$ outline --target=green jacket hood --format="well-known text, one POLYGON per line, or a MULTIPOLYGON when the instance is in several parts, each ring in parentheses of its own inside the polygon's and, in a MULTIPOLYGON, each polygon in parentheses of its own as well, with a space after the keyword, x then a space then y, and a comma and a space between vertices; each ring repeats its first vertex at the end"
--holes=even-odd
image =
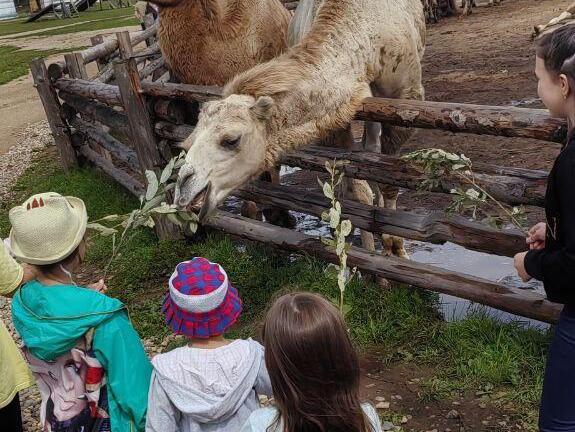
POLYGON ((89 289, 70 285, 62 285, 48 286, 36 281, 32 281, 23 286, 15 295, 12 302, 12 312, 14 325, 27 347, 34 356, 46 361, 51 361, 73 348, 79 338, 83 336, 89 330, 108 320, 116 313, 126 313, 124 304, 118 300, 89 289))

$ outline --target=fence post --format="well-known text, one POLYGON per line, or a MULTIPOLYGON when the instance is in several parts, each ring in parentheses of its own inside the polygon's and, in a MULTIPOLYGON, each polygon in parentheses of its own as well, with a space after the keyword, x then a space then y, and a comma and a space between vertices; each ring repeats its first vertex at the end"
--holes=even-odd
MULTIPOLYGON (((102 58, 97 58, 96 60, 98 71, 102 71, 108 63, 109 59, 108 57, 100 57, 102 58)), ((104 41, 104 39, 102 35, 97 35, 90 38, 90 39, 92 46, 101 45, 104 41)))
POLYGON ((63 168, 67 172, 78 165, 75 151, 72 145, 72 141, 70 129, 65 120, 61 111, 61 106, 56 92, 48 76, 48 72, 45 63, 43 59, 36 59, 31 62, 30 67, 35 87, 39 94, 41 100, 57 147, 59 151, 63 168))
POLYGON ((88 75, 84 61, 82 55, 78 52, 73 53, 69 53, 64 55, 65 62, 69 73, 70 77, 73 78, 88 80, 88 75))
MULTIPOLYGON (((136 63, 133 58, 118 60, 114 63, 114 72, 130 127, 133 143, 138 156, 142 172, 149 170, 157 172, 161 169, 165 162, 160 154, 149 111, 141 93, 141 84, 136 63)), ((156 222, 156 231, 160 239, 176 238, 180 237, 179 229, 167 220, 158 218, 156 222)))

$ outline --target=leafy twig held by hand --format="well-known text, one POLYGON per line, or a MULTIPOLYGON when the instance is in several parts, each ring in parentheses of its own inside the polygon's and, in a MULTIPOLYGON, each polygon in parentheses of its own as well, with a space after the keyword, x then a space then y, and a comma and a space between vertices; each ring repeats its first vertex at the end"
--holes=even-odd
POLYGON ((417 189, 424 190, 433 190, 438 188, 445 177, 452 175, 461 180, 463 184, 467 184, 469 188, 455 188, 450 191, 454 196, 452 204, 447 208, 447 212, 456 212, 462 214, 470 214, 473 219, 477 219, 478 210, 492 207, 496 214, 490 214, 486 219, 490 224, 500 228, 506 220, 526 234, 524 210, 523 206, 511 207, 505 205, 495 198, 478 183, 473 172, 471 160, 463 154, 459 155, 439 149, 432 148, 415 151, 405 155, 401 158, 422 168, 426 176, 417 189))
POLYGON ((102 236, 112 236, 112 248, 110 257, 104 271, 104 280, 114 261, 120 256, 120 252, 131 237, 130 233, 136 229, 143 226, 151 228, 155 226, 154 217, 166 217, 173 223, 178 225, 192 235, 197 229, 198 219, 196 214, 178 210, 175 205, 166 204, 168 192, 174 188, 178 170, 184 163, 184 152, 177 157, 172 158, 162 172, 159 177, 151 170, 146 171, 147 188, 145 194, 140 197, 140 207, 129 213, 120 215, 109 215, 89 223, 87 227, 102 236))

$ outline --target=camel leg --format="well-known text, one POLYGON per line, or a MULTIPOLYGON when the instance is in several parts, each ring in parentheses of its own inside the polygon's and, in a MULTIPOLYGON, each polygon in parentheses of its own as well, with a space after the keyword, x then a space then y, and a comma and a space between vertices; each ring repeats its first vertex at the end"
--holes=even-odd
MULTIPOLYGON (((261 209, 255 202, 246 200, 242 204, 240 212, 242 216, 262 221, 262 214, 268 222, 275 225, 288 228, 292 228, 295 227, 296 222, 294 217, 290 214, 288 210, 282 209, 275 207, 268 207, 261 209)), ((259 180, 269 182, 273 184, 280 184, 280 171, 279 166, 271 170, 266 171, 260 175, 259 180)))
MULTIPOLYGON (((344 179, 344 189, 346 194, 351 196, 357 201, 369 205, 373 205, 373 194, 369 185, 366 181, 354 179, 344 179)), ((354 143, 351 126, 346 129, 337 132, 332 141, 333 145, 340 148, 344 148, 350 150, 354 149, 354 143)), ((367 231, 361 230, 360 232, 362 247, 371 252, 375 252, 375 244, 373 234, 367 231)))
MULTIPOLYGON (((269 207, 264 209, 263 210, 263 214, 268 222, 278 226, 289 228, 294 228, 296 224, 295 218, 290 214, 288 210, 282 209, 275 207, 269 207)), ((262 176, 262 180, 270 182, 273 184, 280 184, 280 167, 275 167, 275 168, 265 172, 262 176)))
MULTIPOLYGON (((380 150, 382 154, 391 155, 398 155, 402 145, 409 139, 413 132, 413 130, 381 124, 380 143, 380 150)), ((402 99, 409 99, 422 100, 424 96, 424 90, 421 84, 421 69, 414 66, 410 70, 412 74, 400 89, 387 97, 392 97, 402 99)), ((396 210, 397 207, 398 187, 384 184, 378 184, 377 186, 380 205, 384 208, 392 210, 396 210)), ((405 250, 403 238, 383 234, 382 239, 383 249, 382 253, 385 255, 394 255, 405 258, 409 258, 405 250)), ((384 86, 378 86, 376 82, 372 89, 376 96, 386 97, 384 86)))

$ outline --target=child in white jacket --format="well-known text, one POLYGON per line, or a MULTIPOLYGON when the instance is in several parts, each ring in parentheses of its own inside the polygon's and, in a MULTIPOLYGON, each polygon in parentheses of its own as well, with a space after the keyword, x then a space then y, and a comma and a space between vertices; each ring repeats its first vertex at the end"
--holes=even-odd
POLYGON ((258 394, 271 395, 271 386, 265 365, 263 346, 252 340, 227 340, 223 336, 227 329, 235 323, 242 310, 241 301, 236 290, 229 282, 227 275, 222 267, 203 258, 196 258, 178 265, 169 282, 169 291, 164 302, 163 310, 167 323, 175 333, 187 336, 189 340, 187 345, 157 356, 152 361, 154 367, 149 394, 146 432, 204 432, 208 431, 237 432, 253 411, 259 408, 258 394))

